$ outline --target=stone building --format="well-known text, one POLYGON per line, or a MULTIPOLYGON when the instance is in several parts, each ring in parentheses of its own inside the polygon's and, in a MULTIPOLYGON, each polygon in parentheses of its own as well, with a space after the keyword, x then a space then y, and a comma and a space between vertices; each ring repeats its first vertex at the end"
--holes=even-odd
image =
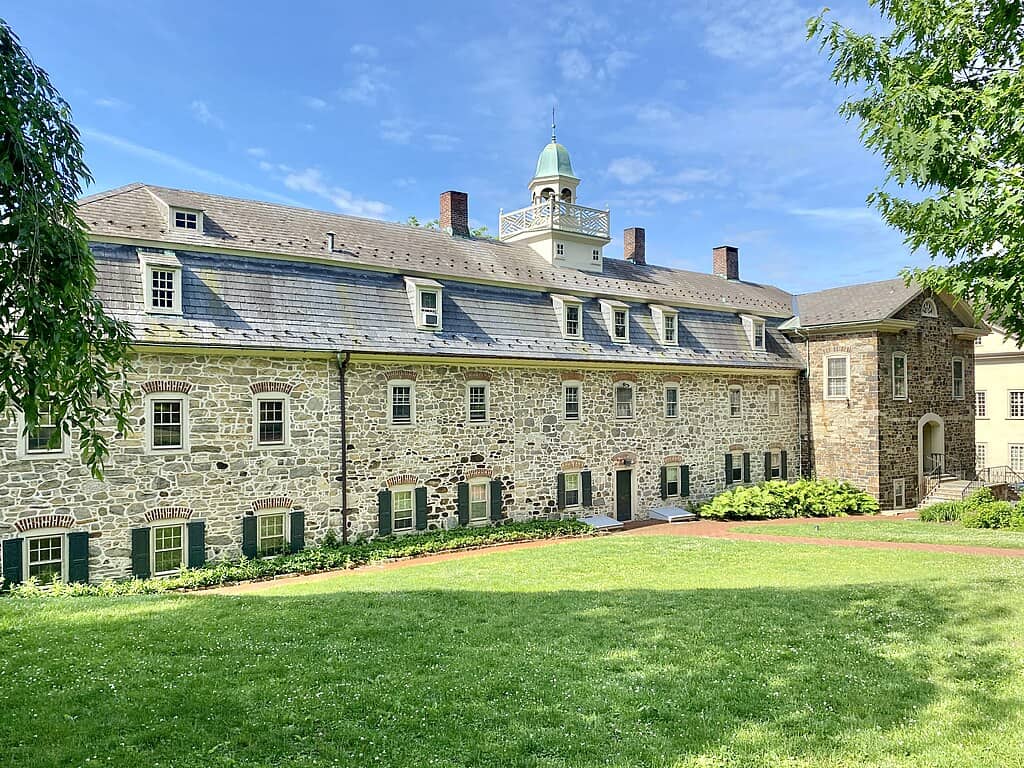
POLYGON ((742 281, 737 249, 713 248, 711 275, 647 264, 643 229, 626 229, 624 259, 605 258, 610 212, 581 206, 569 153, 553 140, 541 153, 525 208, 501 214, 498 239, 471 237, 466 194, 442 193, 439 231, 135 183, 84 199, 80 206, 97 264, 99 297, 134 330, 132 432, 111 436, 112 454, 102 482, 91 477, 74 450, 75 438, 45 420, 29 431, 15 412, 0 423, 0 536, 4 579, 92 580, 168 573, 212 558, 262 555, 302 547, 327 535, 370 536, 502 521, 597 514, 643 519, 655 509, 708 498, 734 484, 795 476, 800 469, 855 480, 891 506, 911 505, 930 461, 973 462, 972 382, 973 337, 984 332, 947 301, 892 282, 795 297, 779 288, 742 281), (908 483, 894 500, 896 480, 908 483))

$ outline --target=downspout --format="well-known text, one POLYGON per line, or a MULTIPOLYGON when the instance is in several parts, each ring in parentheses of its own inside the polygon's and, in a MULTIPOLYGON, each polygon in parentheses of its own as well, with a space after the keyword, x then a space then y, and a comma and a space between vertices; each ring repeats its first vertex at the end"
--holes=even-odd
MULTIPOLYGON (((794 328, 794 332, 798 337, 803 338, 805 347, 805 374, 808 391, 808 399, 805 414, 806 440, 809 449, 811 430, 810 403, 810 374, 811 370, 809 344, 809 336, 797 328, 794 328)), ((798 460, 802 475, 803 467, 803 463, 804 441, 798 434, 798 460)), ((798 412, 804 408, 802 387, 798 385, 798 412)), ((810 455, 809 458, 808 469, 810 469, 810 455)))
POLYGON ((340 470, 341 494, 342 544, 348 544, 348 488, 347 469, 348 465, 347 454, 347 423, 346 402, 347 398, 346 389, 346 376, 347 368, 350 358, 350 351, 336 354, 336 361, 339 373, 340 423, 341 449, 341 465, 340 470))

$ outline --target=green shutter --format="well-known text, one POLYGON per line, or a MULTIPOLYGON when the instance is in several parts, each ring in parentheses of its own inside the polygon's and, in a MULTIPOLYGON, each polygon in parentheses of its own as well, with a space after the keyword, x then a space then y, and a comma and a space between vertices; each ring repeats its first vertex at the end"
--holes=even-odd
POLYGON ((668 498, 667 479, 667 467, 663 465, 660 469, 660 498, 664 500, 668 498))
POLYGON ((460 526, 469 526, 469 483, 462 482, 457 484, 457 503, 458 521, 460 526))
POLYGON ((682 465, 680 469, 680 495, 683 497, 689 497, 690 493, 690 469, 688 465, 682 465))
POLYGON ((428 511, 427 502, 427 487, 417 487, 415 490, 415 525, 417 530, 422 531, 427 530, 427 515, 428 511))
POLYGON ((378 531, 381 536, 389 536, 392 532, 392 498, 390 490, 386 489, 382 489, 378 494, 378 531))
POLYGON ((242 518, 242 553, 244 557, 253 559, 257 557, 258 553, 258 518, 253 515, 247 515, 242 518))
POLYGON ((501 479, 492 479, 489 484, 490 500, 490 512, 491 520, 495 522, 502 520, 504 516, 502 508, 503 502, 503 485, 501 479))
POLYGON ((588 470, 581 472, 581 486, 582 506, 588 508, 593 506, 592 493, 592 476, 591 471, 588 470))
POLYGON ((197 568, 203 566, 206 561, 205 530, 205 521, 201 520, 190 521, 186 524, 188 545, 187 562, 187 568, 197 568))
POLYGON ((80 583, 87 584, 89 580, 89 533, 85 531, 74 531, 67 534, 68 558, 68 583, 80 583))
POLYGON ((560 510, 564 510, 566 505, 565 502, 565 478, 564 473, 558 473, 556 476, 556 494, 557 508, 560 510))
POLYGON ((733 482, 733 458, 731 453, 725 453, 725 481, 726 485, 731 485, 733 482))
POLYGON ((766 481, 771 480, 771 472, 772 468, 771 463, 771 452, 764 452, 764 478, 766 481))
POLYGON ((304 511, 296 509, 289 512, 289 547, 291 552, 298 552, 305 548, 305 518, 304 511))
POLYGON ((2 546, 3 568, 2 573, 5 587, 21 583, 23 579, 23 538, 18 538, 4 540, 2 546))
POLYGON ((783 450, 781 453, 781 479, 788 479, 787 452, 783 450))
POLYGON ((749 452, 743 452, 743 483, 750 483, 750 456, 749 452))
POLYGON ((151 574, 150 551, 150 542, 151 530, 147 527, 131 529, 131 567, 133 577, 140 579, 149 578, 151 574))

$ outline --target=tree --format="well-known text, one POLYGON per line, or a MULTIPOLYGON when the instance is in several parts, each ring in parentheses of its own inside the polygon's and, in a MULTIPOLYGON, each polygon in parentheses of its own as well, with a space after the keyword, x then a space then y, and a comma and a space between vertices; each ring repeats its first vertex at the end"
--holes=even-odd
POLYGON ((82 458, 98 478, 108 453, 103 423, 113 417, 118 432, 126 431, 130 391, 124 386, 130 338, 128 327, 107 315, 93 292, 96 278, 94 263, 76 204, 83 185, 91 182, 78 132, 72 124, 70 110, 43 70, 34 64, 9 26, 0 18, 0 412, 12 407, 23 413, 26 432, 35 429, 42 417, 58 426, 50 439, 52 448, 77 430, 82 458))
MULTIPOLYGON (((405 222, 397 222, 416 228, 423 228, 431 230, 435 230, 439 228, 439 220, 435 219, 424 222, 420 222, 418 217, 410 215, 405 222)), ((470 230, 470 234, 473 238, 490 239, 489 231, 486 225, 470 230)))
POLYGON ((891 31, 883 35, 860 34, 826 18, 827 10, 808 22, 809 38, 817 38, 833 64, 832 81, 856 91, 840 108, 840 115, 858 120, 864 146, 881 155, 888 167, 887 179, 867 198, 889 224, 904 233, 907 246, 927 252, 935 263, 925 269, 904 270, 904 276, 937 291, 945 291, 966 302, 1024 342, 1024 79, 1020 67, 1024 50, 1024 11, 1019 0, 869 0, 889 23, 891 31))

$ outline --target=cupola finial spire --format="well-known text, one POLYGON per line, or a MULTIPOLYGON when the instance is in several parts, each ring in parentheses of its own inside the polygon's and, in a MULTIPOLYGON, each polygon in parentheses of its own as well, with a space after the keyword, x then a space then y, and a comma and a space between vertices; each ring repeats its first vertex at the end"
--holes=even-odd
POLYGON ((552 106, 552 124, 551 126, 552 130, 551 139, 552 143, 556 143, 556 110, 555 106, 552 106))

